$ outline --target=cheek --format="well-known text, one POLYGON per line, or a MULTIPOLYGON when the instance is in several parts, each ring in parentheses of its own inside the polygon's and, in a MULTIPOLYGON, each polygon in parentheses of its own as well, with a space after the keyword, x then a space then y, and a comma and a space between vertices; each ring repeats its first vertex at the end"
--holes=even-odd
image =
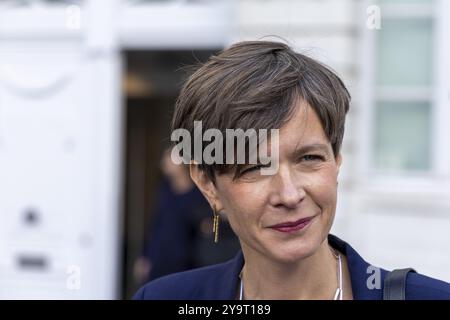
POLYGON ((248 184, 229 186, 226 192, 222 192, 222 199, 224 206, 224 210, 227 214, 231 224, 236 228, 243 225, 253 224, 255 220, 258 220, 263 211, 267 198, 264 186, 256 184, 248 184))
POLYGON ((228 207, 228 209, 234 209, 240 211, 248 211, 247 208, 251 208, 255 206, 261 205, 264 201, 265 194, 267 193, 267 187, 265 182, 263 181, 241 182, 237 183, 226 181, 226 183, 223 183, 218 191, 219 191, 221 198, 225 207, 228 207))
POLYGON ((319 206, 323 208, 332 206, 334 207, 336 203, 337 197, 337 175, 335 170, 329 169, 331 170, 325 170, 318 174, 314 176, 314 178, 310 180, 311 182, 308 187, 308 192, 314 200, 319 206))

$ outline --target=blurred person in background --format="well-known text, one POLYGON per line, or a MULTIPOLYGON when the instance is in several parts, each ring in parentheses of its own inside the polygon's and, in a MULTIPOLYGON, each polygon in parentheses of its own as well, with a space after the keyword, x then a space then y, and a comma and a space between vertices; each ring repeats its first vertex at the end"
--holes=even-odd
POLYGON ((159 189, 159 194, 142 255, 137 260, 134 266, 134 274, 137 281, 141 283, 158 278, 165 275, 211 264, 222 262, 234 256, 239 249, 239 242, 229 226, 225 226, 221 234, 224 239, 219 244, 213 245, 211 231, 213 227, 210 218, 211 213, 208 203, 191 179, 188 166, 175 164, 171 158, 171 149, 166 149, 163 154, 160 167, 164 177, 159 189))

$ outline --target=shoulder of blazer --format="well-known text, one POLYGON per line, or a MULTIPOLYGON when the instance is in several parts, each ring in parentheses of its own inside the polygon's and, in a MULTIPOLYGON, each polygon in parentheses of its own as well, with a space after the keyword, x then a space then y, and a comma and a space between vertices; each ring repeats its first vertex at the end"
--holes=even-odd
POLYGON ((224 287, 230 286, 233 278, 232 274, 236 261, 237 257, 223 263, 209 266, 172 274, 156 279, 148 283, 139 289, 133 297, 132 300, 189 300, 224 299, 230 299, 229 294, 232 290, 224 290, 224 287))
MULTIPOLYGON (((386 269, 377 267, 365 261, 354 248, 344 241, 333 235, 329 235, 329 241, 332 246, 339 250, 347 256, 348 264, 352 285, 353 296, 355 300, 379 300, 383 299, 384 280, 388 272, 386 269), (368 283, 374 279, 374 270, 380 270, 380 287, 374 286, 369 287, 368 283)), ((429 299, 437 300, 450 299, 450 284, 446 282, 439 280, 417 273, 409 273, 406 280, 405 293, 406 300, 431 300, 429 299)))
POLYGON ((417 273, 410 273, 407 278, 406 285, 406 299, 409 300, 450 300, 450 283, 449 283, 436 279, 417 273))

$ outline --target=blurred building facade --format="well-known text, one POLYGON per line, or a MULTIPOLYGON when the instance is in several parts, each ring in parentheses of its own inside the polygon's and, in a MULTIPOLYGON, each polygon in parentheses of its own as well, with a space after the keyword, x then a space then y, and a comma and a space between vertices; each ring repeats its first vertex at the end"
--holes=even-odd
MULTIPOLYGON (((122 296, 120 279, 125 267, 122 262, 123 242, 135 242, 143 230, 142 217, 146 208, 137 183, 125 202, 124 195, 129 187, 123 180, 130 175, 137 181, 142 178, 124 165, 124 153, 134 132, 126 129, 129 118, 144 121, 141 113, 128 114, 125 97, 146 95, 152 90, 164 91, 142 78, 141 67, 131 68, 126 51, 176 52, 198 50, 205 52, 218 50, 236 41, 251 39, 278 39, 270 36, 280 36, 297 49, 328 64, 340 74, 353 96, 343 147, 344 162, 341 168, 338 207, 333 232, 349 242, 374 264, 388 268, 412 266, 423 273, 450 281, 450 169, 450 44, 445 35, 450 33, 450 23, 444 18, 450 7, 447 0, 383 0, 375 1, 341 0, 128 1, 124 0, 44 1, 12 1, 0 1, 0 195, 0 212, 3 222, 0 226, 0 298, 116 298, 122 296), (141 211, 141 218, 127 221, 127 213, 141 211)), ((159 78, 171 88, 175 80, 164 68, 159 78)), ((157 125, 158 114, 148 109, 145 114, 157 125)), ((139 248, 126 250, 131 260, 139 248)), ((141 162, 130 166, 146 167, 142 157, 141 162)))

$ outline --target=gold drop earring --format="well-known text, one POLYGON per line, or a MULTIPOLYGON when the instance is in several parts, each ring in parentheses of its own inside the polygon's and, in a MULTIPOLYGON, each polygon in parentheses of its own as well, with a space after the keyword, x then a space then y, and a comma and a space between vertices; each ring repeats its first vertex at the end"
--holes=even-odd
POLYGON ((219 232, 219 222, 220 216, 217 212, 215 207, 214 205, 213 212, 213 216, 214 214, 213 221, 213 227, 214 239, 214 243, 216 243, 218 242, 219 232))

